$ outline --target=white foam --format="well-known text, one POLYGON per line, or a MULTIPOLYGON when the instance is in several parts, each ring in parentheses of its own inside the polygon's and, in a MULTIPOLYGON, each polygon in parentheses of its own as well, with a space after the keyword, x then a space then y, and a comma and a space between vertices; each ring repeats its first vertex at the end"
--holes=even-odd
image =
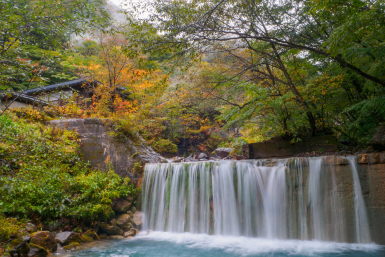
POLYGON ((284 240, 259 238, 241 237, 223 236, 218 236, 203 234, 180 233, 158 232, 150 232, 148 235, 147 232, 142 232, 134 239, 139 240, 146 240, 167 241, 185 245, 185 246, 193 248, 201 248, 205 249, 209 248, 214 249, 221 249, 225 251, 244 255, 279 252, 281 253, 311 255, 325 253, 338 253, 352 251, 374 252, 382 249, 382 247, 373 243, 369 244, 356 244, 318 241, 284 240))

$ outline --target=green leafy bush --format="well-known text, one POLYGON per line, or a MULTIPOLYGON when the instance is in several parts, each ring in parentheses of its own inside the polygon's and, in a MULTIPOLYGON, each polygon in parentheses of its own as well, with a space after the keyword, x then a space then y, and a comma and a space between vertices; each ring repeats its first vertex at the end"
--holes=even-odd
POLYGON ((63 217, 75 218, 79 220, 103 220, 109 217, 112 213, 111 207, 113 199, 136 194, 136 190, 129 183, 129 179, 123 179, 111 169, 107 172, 92 169, 80 159, 78 135, 74 132, 45 126, 39 123, 30 123, 16 116, 2 115, 0 119, 0 212, 8 216, 13 216, 33 218, 38 218, 42 220, 51 220, 63 217))
POLYGON ((177 151, 177 145, 170 141, 171 140, 165 139, 160 138, 156 140, 154 140, 151 145, 151 146, 156 152, 163 153, 176 153, 177 151))

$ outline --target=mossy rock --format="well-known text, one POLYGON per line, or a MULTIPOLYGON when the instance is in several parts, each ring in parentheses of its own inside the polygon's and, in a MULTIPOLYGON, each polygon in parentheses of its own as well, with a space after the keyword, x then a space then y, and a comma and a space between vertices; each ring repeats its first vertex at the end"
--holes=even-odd
POLYGON ((39 245, 33 244, 35 243, 30 243, 30 250, 28 256, 29 257, 46 257, 50 255, 49 251, 48 251, 43 247, 42 247, 39 245))
POLYGON ((107 239, 108 237, 108 235, 106 234, 99 234, 99 239, 107 239))
POLYGON ((23 240, 19 238, 15 238, 17 239, 13 239, 10 243, 10 244, 12 247, 16 247, 17 246, 23 242, 23 240))
POLYGON ((83 235, 82 238, 82 242, 92 242, 95 240, 91 237, 86 235, 83 235))
POLYGON ((70 231, 66 231, 68 232, 62 232, 57 234, 56 236, 56 240, 61 244, 64 246, 69 244, 73 242, 78 242, 79 244, 82 240, 81 236, 77 233, 70 231))
POLYGON ((75 247, 80 246, 80 243, 76 242, 72 242, 68 245, 71 245, 75 247))
POLYGON ((83 236, 87 236, 93 238, 95 240, 99 240, 99 238, 97 234, 94 230, 90 229, 88 230, 84 233, 83 232, 83 236))
POLYGON ((62 249, 67 250, 73 250, 75 247, 71 245, 67 245, 62 247, 64 248, 62 249))
POLYGON ((47 231, 41 231, 31 234, 31 243, 35 245, 38 245, 51 252, 55 252, 57 249, 57 243, 55 238, 51 232, 47 231))

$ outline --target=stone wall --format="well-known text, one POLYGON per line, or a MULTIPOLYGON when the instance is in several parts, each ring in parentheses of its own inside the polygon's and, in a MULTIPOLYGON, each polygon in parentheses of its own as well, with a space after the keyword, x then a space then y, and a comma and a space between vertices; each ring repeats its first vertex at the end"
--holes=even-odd
MULTIPOLYGON (((357 159, 358 165, 357 164, 359 178, 364 199, 366 206, 370 230, 372 239, 375 243, 385 245, 385 153, 375 153, 373 154, 360 154, 357 159)), ((345 159, 334 156, 325 157, 330 167, 334 169, 338 186, 338 187, 343 195, 343 201, 346 218, 346 225, 348 240, 350 242, 354 242, 355 228, 354 188, 351 168, 345 159)))
POLYGON ((107 169, 108 165, 113 165, 115 172, 123 177, 130 177, 140 187, 142 176, 142 169, 138 168, 138 165, 144 166, 147 163, 152 163, 167 162, 164 158, 155 152, 151 147, 147 146, 144 140, 139 136, 135 137, 135 142, 125 137, 119 137, 119 140, 113 136, 114 129, 108 120, 94 119, 69 119, 65 120, 58 120, 50 121, 47 125, 75 131, 79 134, 81 141, 81 151, 85 160, 90 162, 92 167, 99 168, 103 170, 107 169))

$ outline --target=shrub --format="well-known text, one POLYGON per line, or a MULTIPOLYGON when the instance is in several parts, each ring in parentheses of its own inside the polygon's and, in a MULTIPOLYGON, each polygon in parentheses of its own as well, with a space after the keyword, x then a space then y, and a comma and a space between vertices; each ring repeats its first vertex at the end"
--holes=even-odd
POLYGON ((162 153, 176 153, 177 151, 177 145, 170 141, 171 140, 166 139, 158 138, 160 139, 155 140, 151 143, 151 147, 157 152, 162 153))
POLYGON ((75 218, 79 220, 105 220, 113 213, 111 207, 113 199, 136 194, 136 190, 129 183, 129 179, 123 179, 111 169, 107 172, 91 169, 88 164, 82 161, 79 155, 79 147, 78 136, 75 132, 46 127, 39 123, 29 123, 15 116, 2 115, 0 119, 0 207, 0 214, 31 218, 38 218, 42 220, 51 220, 63 217, 75 218))

